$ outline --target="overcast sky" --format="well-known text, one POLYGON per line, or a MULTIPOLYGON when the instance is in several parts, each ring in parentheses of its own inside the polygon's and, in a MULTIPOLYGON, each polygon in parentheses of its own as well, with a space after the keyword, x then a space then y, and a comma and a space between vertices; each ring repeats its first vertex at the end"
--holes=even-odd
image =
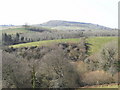
POLYGON ((75 21, 84 22, 93 23, 110 27, 115 28, 119 27, 118 26, 118 1, 120 1, 120 0, 0 0, 0 12, 1 10, 0 17, 0 24, 12 24, 19 25, 27 23, 30 24, 38 24, 49 21, 50 20, 60 20, 75 21))

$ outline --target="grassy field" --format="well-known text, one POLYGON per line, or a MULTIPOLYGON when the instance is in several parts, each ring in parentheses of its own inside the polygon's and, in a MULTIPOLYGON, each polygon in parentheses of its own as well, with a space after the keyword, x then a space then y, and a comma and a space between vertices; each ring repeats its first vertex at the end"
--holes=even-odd
MULTIPOLYGON (((62 43, 60 42, 66 43, 64 42, 71 43, 79 43, 80 42, 80 38, 77 38, 73 39, 65 39, 51 40, 47 40, 43 41, 33 42, 21 44, 13 45, 9 47, 13 47, 16 48, 23 47, 38 46, 49 46, 50 44, 57 43, 62 43)), ((99 51, 100 47, 101 49, 103 45, 114 40, 118 41, 117 40, 117 37, 92 37, 87 39, 88 43, 92 44, 91 47, 90 51, 91 53, 95 53, 95 52, 99 51)))
MULTIPOLYGON (((32 32, 32 33, 37 31, 32 31, 28 30, 23 27, 16 27, 18 28, 14 27, 16 28, 12 28, 2 29, 1 28, 0 33, 5 33, 10 34, 23 33, 32 32)), ((51 29, 47 27, 38 27, 39 29, 44 30, 53 30, 55 29, 51 29)))
POLYGON ((0 30, 0 34, 1 33, 13 34, 20 33, 25 33, 30 31, 26 30, 24 29, 26 28, 11 28, 9 29, 0 30))
POLYGON ((78 38, 76 39, 64 39, 50 40, 46 40, 42 41, 34 42, 27 43, 14 45, 10 46, 11 47, 17 48, 21 47, 25 47, 36 46, 49 46, 50 44, 57 43, 62 43, 60 42, 67 43, 65 42, 69 43, 67 42, 72 43, 77 43, 81 40, 78 38))
POLYGON ((91 46, 91 50, 89 50, 93 53, 98 52, 96 51, 100 51, 98 50, 104 46, 102 45, 106 45, 105 44, 110 42, 113 41, 117 41, 119 39, 116 37, 92 37, 94 38, 89 38, 88 41, 88 43, 93 44, 91 46))
MULTIPOLYGON (((51 27, 51 29, 64 30, 80 30, 84 29, 82 30, 87 29, 83 27, 71 26, 67 27, 69 26, 65 27, 67 26, 57 26, 55 27, 51 27)), ((89 28, 88 27, 88 29, 89 29, 89 28)))

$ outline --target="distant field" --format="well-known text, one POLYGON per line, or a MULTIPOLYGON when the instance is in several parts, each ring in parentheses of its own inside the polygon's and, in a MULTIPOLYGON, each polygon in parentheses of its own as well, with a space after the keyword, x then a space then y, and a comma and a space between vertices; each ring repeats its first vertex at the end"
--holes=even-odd
MULTIPOLYGON (((70 27, 66 26, 68 27, 64 26, 57 26, 55 27, 51 27, 51 29, 64 30, 84 30, 85 29, 86 31, 86 28, 82 27, 79 27, 75 26, 77 27, 73 26, 68 26, 70 27)), ((89 28, 88 29, 89 31, 89 28)))
MULTIPOLYGON (((37 31, 32 31, 28 30, 23 27, 17 27, 15 28, 5 28, 0 30, 0 33, 15 34, 18 33, 26 33, 31 32, 35 32, 37 31)), ((51 29, 47 27, 37 27, 38 29, 45 30, 53 30, 55 29, 51 29)))
MULTIPOLYGON (((77 38, 73 39, 65 39, 51 40, 47 40, 43 41, 33 42, 21 44, 13 45, 9 47, 12 47, 16 48, 23 47, 38 46, 49 46, 50 44, 57 43, 62 43, 60 42, 65 43, 65 42, 72 43, 79 43, 80 42, 80 38, 77 38)), ((114 40, 117 40, 117 37, 92 37, 87 39, 88 43, 92 44, 91 47, 90 53, 91 51, 91 53, 95 53, 95 52, 99 51, 100 47, 101 49, 103 45, 114 40)))
MULTIPOLYGON (((63 30, 90 30, 90 28, 88 27, 84 27, 72 26, 57 26, 53 27, 48 27, 52 29, 63 30)), ((95 30, 99 31, 101 29, 92 29, 92 31, 96 31, 95 30)), ((104 31, 105 31, 105 30, 104 29, 104 31)))
POLYGON ((26 28, 11 28, 9 29, 0 30, 0 34, 1 33, 13 34, 20 33, 25 33, 30 31, 26 30, 24 29, 26 28))

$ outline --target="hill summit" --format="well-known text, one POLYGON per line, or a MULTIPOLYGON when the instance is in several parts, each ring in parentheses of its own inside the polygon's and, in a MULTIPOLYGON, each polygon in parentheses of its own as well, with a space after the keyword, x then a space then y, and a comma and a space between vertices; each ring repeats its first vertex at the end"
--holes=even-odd
POLYGON ((93 29, 97 30, 95 29, 106 30, 111 30, 111 28, 100 25, 96 24, 89 23, 81 22, 70 21, 56 20, 51 20, 45 23, 39 25, 41 26, 54 27, 59 27, 57 26, 61 27, 59 26, 70 27, 80 27, 86 29, 84 28, 93 29))

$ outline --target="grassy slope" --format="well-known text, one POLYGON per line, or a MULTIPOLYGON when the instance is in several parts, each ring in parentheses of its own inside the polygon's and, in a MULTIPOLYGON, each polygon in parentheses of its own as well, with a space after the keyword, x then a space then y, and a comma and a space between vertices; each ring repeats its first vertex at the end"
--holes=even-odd
MULTIPOLYGON (((16 33, 28 33, 28 32, 32 32, 33 33, 34 31, 31 31, 24 28, 24 27, 18 27, 18 28, 8 28, 8 29, 3 29, 3 30, 0 30, 0 35, 1 33, 7 33, 7 34, 16 34, 16 33)), ((38 27, 39 29, 42 29, 42 30, 54 30, 47 27, 38 27)), ((36 32, 36 31, 35 32, 36 32)))
POLYGON ((24 47, 37 46, 44 46, 42 45, 46 46, 50 45, 50 44, 64 42, 64 43, 67 42, 72 43, 76 43, 80 41, 80 39, 76 38, 78 39, 63 39, 51 40, 47 40, 35 42, 33 42, 22 44, 13 45, 11 46, 15 48, 24 47))
MULTIPOLYGON (((12 45, 11 47, 17 48, 22 47, 38 46, 49 46, 50 44, 64 42, 75 43, 79 43, 80 41, 80 39, 78 38, 74 38, 76 39, 63 39, 53 40, 49 40, 34 42, 22 44, 12 45)), ((91 51, 90 49, 91 53, 95 53, 95 52, 99 51, 99 50, 105 43, 115 40, 117 40, 117 37, 90 37, 92 38, 88 38, 88 42, 93 45, 91 45, 91 51)))
POLYGON ((83 27, 71 26, 66 26, 68 27, 64 26, 58 26, 54 27, 50 27, 53 29, 62 30, 76 30, 85 29, 87 29, 83 27))
POLYGON ((91 46, 91 50, 89 51, 93 52, 97 52, 100 48, 102 48, 103 45, 111 41, 116 40, 117 42, 118 38, 116 37, 93 37, 95 38, 91 38, 87 41, 91 44, 93 44, 91 46))
MULTIPOLYGON (((52 26, 54 27, 50 26, 52 27, 48 26, 46 27, 45 25, 45 28, 50 28, 56 30, 92 30, 88 27, 84 27, 74 26, 52 26)), ((92 29, 93 31, 97 30, 98 31, 102 29, 92 29)), ((44 27, 43 25, 42 27, 44 27)))
POLYGON ((2 33, 13 34, 20 33, 25 33, 29 31, 24 29, 26 28, 11 28, 9 29, 1 30, 0 33, 2 33))

